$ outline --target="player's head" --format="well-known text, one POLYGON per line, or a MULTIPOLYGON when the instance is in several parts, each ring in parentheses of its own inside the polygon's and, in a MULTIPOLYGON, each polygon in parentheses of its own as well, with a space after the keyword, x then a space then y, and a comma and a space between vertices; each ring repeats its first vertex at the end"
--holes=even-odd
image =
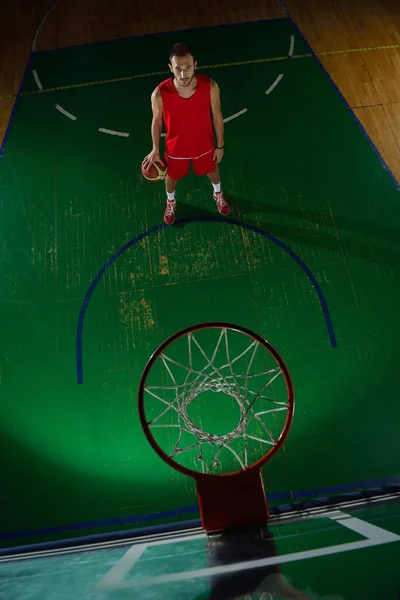
POLYGON ((197 62, 191 50, 187 44, 183 43, 176 43, 171 49, 169 59, 169 66, 170 70, 174 75, 178 85, 182 87, 188 87, 193 79, 197 65, 197 62))

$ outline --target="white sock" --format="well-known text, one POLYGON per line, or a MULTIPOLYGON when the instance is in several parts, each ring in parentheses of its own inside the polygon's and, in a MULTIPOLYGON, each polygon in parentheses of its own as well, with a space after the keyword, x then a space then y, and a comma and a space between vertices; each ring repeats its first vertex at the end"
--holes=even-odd
POLYGON ((175 200, 175 191, 171 193, 167 192, 168 201, 172 201, 175 200))
POLYGON ((221 182, 220 182, 217 184, 212 183, 214 190, 216 193, 220 193, 221 191, 221 182))

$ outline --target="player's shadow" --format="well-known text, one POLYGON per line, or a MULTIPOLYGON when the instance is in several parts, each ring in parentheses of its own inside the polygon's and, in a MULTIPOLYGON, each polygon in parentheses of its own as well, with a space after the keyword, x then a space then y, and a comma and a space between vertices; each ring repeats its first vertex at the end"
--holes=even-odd
MULTIPOLYGON (((176 220, 183 219, 207 217, 215 216, 219 214, 215 205, 213 206, 213 210, 207 208, 201 207, 183 202, 177 200, 176 215, 176 220)), ((189 225, 189 223, 175 223, 173 226, 174 228, 183 229, 189 225)), ((238 215, 234 215, 234 219, 235 217, 238 215)))
MULTIPOLYGON (((337 230, 342 232, 345 230, 353 232, 357 235, 362 234, 374 238, 391 239, 399 249, 400 247, 400 228, 387 225, 383 225, 376 222, 364 221, 358 217, 356 221, 343 216, 334 215, 334 219, 337 230)), ((320 224, 322 218, 327 217, 321 213, 315 213, 307 211, 304 212, 295 208, 280 206, 268 206, 263 208, 271 214, 282 215, 302 219, 307 218, 311 221, 320 224)))
POLYGON ((275 535, 266 527, 247 527, 234 531, 227 531, 207 538, 204 545, 204 552, 207 568, 212 569, 217 568, 217 572, 208 576, 209 592, 195 597, 204 600, 233 600, 238 598, 263 597, 267 598, 274 597, 291 598, 299 600, 310 600, 309 587, 306 592, 301 591, 294 582, 289 581, 288 575, 284 575, 279 564, 279 556, 275 541, 275 535), (232 570, 233 566, 248 563, 252 568, 232 570))
MULTIPOLYGON (((356 221, 346 217, 334 215, 334 223, 329 215, 282 206, 271 203, 262 204, 226 193, 226 199, 231 207, 230 217, 247 224, 255 226, 283 241, 291 240, 299 244, 311 245, 331 251, 359 258, 373 258, 379 262, 383 262, 392 255, 400 252, 400 228, 364 221, 358 217, 356 221), (292 225, 279 221, 280 215, 284 221, 290 218, 299 220, 299 225, 292 225), (390 242, 385 246, 378 240, 390 242)), ((177 212, 177 218, 203 217, 214 216, 218 214, 216 207, 212 209, 190 205, 183 203, 178 203, 177 212)), ((188 224, 178 224, 174 227, 183 228, 188 224)))

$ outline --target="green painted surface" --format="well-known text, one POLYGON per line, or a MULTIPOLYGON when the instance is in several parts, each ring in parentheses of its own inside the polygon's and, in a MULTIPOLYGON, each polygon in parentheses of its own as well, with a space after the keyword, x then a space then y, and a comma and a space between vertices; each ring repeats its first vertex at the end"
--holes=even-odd
MULTIPOLYGON (((397 379, 400 286, 399 247, 399 195, 387 173, 316 62, 310 58, 209 70, 220 85, 225 118, 247 107, 247 113, 226 124, 226 153, 221 168, 224 189, 232 207, 232 217, 261 228, 291 247, 312 270, 328 302, 339 347, 332 349, 317 295, 299 265, 274 242, 230 224, 197 222, 156 232, 124 253, 106 272, 94 292, 86 315, 83 337, 84 385, 76 385, 75 345, 78 316, 86 292, 99 269, 127 241, 163 220, 164 187, 141 180, 140 161, 150 149, 150 94, 159 77, 21 97, 0 167, 0 394, 1 468, 7 483, 0 502, 1 530, 11 532, 159 512, 197 503, 192 481, 171 471, 150 448, 140 428, 136 410, 138 379, 149 356, 161 341, 183 327, 206 320, 224 320, 247 326, 265 336, 283 356, 293 376, 297 406, 293 427, 285 447, 266 468, 268 493, 306 490, 396 475, 399 471, 397 379), (131 133, 127 139, 97 132, 98 126, 131 133), (56 102, 79 118, 73 122, 54 109, 56 102), (265 92, 281 73, 285 76, 270 95, 265 92)), ((142 70, 156 69, 174 37, 155 36, 148 52, 149 38, 36 55, 43 83, 54 85, 105 78, 142 70), (147 63, 121 66, 124 43, 143 50, 147 63), (64 71, 52 66, 63 55, 64 71)), ((212 29, 200 35, 218 39, 223 55, 210 54, 201 36, 196 43, 203 64, 279 55, 292 33, 287 22, 257 24, 269 34, 262 46, 250 25, 238 28, 248 42, 231 46, 231 28, 212 29)), ((178 216, 217 215, 208 181, 190 176, 178 188, 178 216)), ((295 52, 304 51, 296 37, 295 52)))

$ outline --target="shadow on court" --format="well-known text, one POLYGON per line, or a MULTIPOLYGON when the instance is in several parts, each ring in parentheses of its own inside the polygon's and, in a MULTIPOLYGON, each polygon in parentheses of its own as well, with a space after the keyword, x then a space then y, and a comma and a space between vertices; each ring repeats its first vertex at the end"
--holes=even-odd
MULTIPOLYGON (((230 194, 224 194, 231 208, 230 217, 259 228, 282 240, 287 240, 307 246, 313 246, 341 254, 349 255, 355 258, 373 258, 381 263, 385 263, 386 259, 400 252, 400 228, 392 227, 358 219, 354 221, 345 217, 336 216, 333 221, 331 215, 300 210, 287 207, 258 203, 234 196, 230 194), (289 219, 302 222, 291 225, 286 222, 289 219), (377 240, 389 242, 386 247, 377 240)), ((177 218, 213 217, 218 213, 216 209, 212 210, 177 201, 177 218)), ((174 224, 175 228, 183 229, 190 223, 174 224)))

